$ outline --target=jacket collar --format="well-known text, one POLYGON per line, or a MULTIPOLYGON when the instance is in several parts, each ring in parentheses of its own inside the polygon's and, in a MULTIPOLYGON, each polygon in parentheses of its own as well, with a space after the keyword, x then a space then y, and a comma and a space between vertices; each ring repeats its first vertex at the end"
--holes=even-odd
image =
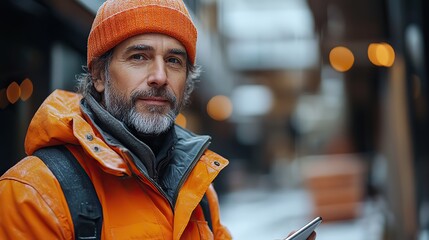
POLYGON ((134 162, 144 174, 154 177, 155 172, 155 156, 149 147, 145 143, 141 141, 134 135, 130 131, 124 124, 124 123, 115 118, 101 106, 99 104, 92 96, 88 96, 81 100, 81 108, 83 112, 97 129, 103 137, 108 145, 114 146, 114 147, 126 150, 131 155, 134 162))
MULTIPOLYGON (((30 124, 25 141, 26 154, 30 155, 37 149, 48 146, 63 144, 81 145, 84 150, 100 164, 100 168, 107 173, 118 176, 131 175, 134 171, 128 160, 137 159, 139 154, 144 156, 148 155, 154 157, 149 148, 144 148, 145 153, 135 153, 122 144, 126 139, 117 139, 110 133, 105 132, 94 120, 95 114, 89 110, 87 103, 81 101, 82 96, 78 94, 60 90, 55 90, 44 102, 37 111, 30 124)), ((171 153, 173 158, 165 169, 165 173, 160 182, 166 190, 169 199, 173 205, 180 188, 187 189, 190 178, 201 189, 200 198, 204 193, 204 187, 208 186, 220 170, 227 165, 228 161, 216 154, 206 149, 210 142, 210 137, 202 135, 196 135, 176 125, 174 129, 177 136, 177 142, 174 149, 171 153), (205 175, 211 176, 206 179, 205 175)), ((118 125, 118 129, 129 132, 121 123, 112 117, 107 124, 118 125)), ((133 143, 139 143, 138 147, 145 146, 134 136, 133 143)), ((100 116, 104 116, 104 109, 96 107, 100 112, 100 116)), ((132 134, 125 134, 125 138, 133 138, 132 134)), ((189 187, 189 191, 195 191, 196 187, 189 187)), ((136 165, 141 161, 135 161, 136 165)), ((139 168, 144 170, 143 165, 139 168)), ((195 192, 190 195, 195 196, 195 192)))
POLYGON ((139 171, 151 179, 154 184, 159 184, 168 199, 173 207, 179 191, 182 186, 207 148, 210 143, 211 137, 204 135, 197 135, 176 125, 172 130, 177 139, 172 143, 175 143, 170 152, 171 159, 165 166, 163 170, 163 175, 160 177, 154 163, 156 158, 150 148, 143 142, 133 135, 125 125, 114 117, 98 104, 94 98, 90 97, 81 100, 81 108, 84 113, 104 138, 107 144, 115 147, 129 153, 134 164, 137 165, 139 171))

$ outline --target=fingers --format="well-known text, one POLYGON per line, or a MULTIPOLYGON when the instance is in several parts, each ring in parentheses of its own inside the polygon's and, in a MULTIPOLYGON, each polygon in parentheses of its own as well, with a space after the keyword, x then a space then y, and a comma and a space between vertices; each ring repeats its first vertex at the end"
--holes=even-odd
POLYGON ((309 236, 307 240, 316 240, 316 233, 314 230, 310 236, 309 236))

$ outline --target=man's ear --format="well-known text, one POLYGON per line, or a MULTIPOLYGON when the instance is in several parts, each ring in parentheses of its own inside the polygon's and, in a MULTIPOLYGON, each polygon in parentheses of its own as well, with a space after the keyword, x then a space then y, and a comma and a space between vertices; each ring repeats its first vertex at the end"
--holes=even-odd
POLYGON ((97 91, 97 92, 101 93, 104 92, 105 87, 105 83, 104 79, 98 78, 93 80, 94 86, 97 91))
POLYGON ((95 88, 97 92, 102 93, 104 92, 105 86, 105 74, 101 71, 99 72, 93 72, 93 80, 94 88, 95 88))

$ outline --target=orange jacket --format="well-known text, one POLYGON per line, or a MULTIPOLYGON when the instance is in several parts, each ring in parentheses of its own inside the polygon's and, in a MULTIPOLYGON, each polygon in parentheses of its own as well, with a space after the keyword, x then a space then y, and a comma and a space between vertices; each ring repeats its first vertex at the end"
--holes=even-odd
MULTIPOLYGON (((26 157, 5 173, 0 179, 0 239, 74 239, 73 225, 66 201, 58 182, 50 171, 39 158, 30 155, 41 147, 63 144, 73 153, 88 174, 92 181, 103 209, 102 239, 231 239, 229 232, 220 222, 218 200, 211 183, 222 169, 227 165, 228 161, 210 150, 205 150, 188 175, 181 180, 183 184, 175 197, 174 208, 155 184, 138 169, 128 150, 118 145, 114 147, 108 145, 102 135, 82 111, 79 104, 81 96, 73 93, 57 90, 48 97, 36 113, 29 127, 25 143, 26 157), (205 193, 208 198, 212 218, 213 234, 204 218, 203 212, 199 203, 205 193)), ((190 133, 183 129, 177 127, 176 130, 184 131, 185 135, 190 133)))

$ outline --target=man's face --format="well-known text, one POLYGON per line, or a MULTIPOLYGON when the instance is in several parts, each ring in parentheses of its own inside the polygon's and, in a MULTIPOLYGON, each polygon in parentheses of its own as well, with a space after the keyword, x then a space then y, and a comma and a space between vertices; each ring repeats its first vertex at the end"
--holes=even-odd
POLYGON ((143 34, 129 38, 118 45, 114 48, 109 68, 109 73, 100 75, 100 79, 95 80, 94 86, 98 92, 104 92, 104 104, 106 108, 113 116, 122 121, 128 126, 143 134, 158 134, 163 132, 169 128, 174 122, 175 118, 183 105, 184 91, 187 74, 187 58, 185 48, 180 42, 173 38, 162 34, 143 34))

